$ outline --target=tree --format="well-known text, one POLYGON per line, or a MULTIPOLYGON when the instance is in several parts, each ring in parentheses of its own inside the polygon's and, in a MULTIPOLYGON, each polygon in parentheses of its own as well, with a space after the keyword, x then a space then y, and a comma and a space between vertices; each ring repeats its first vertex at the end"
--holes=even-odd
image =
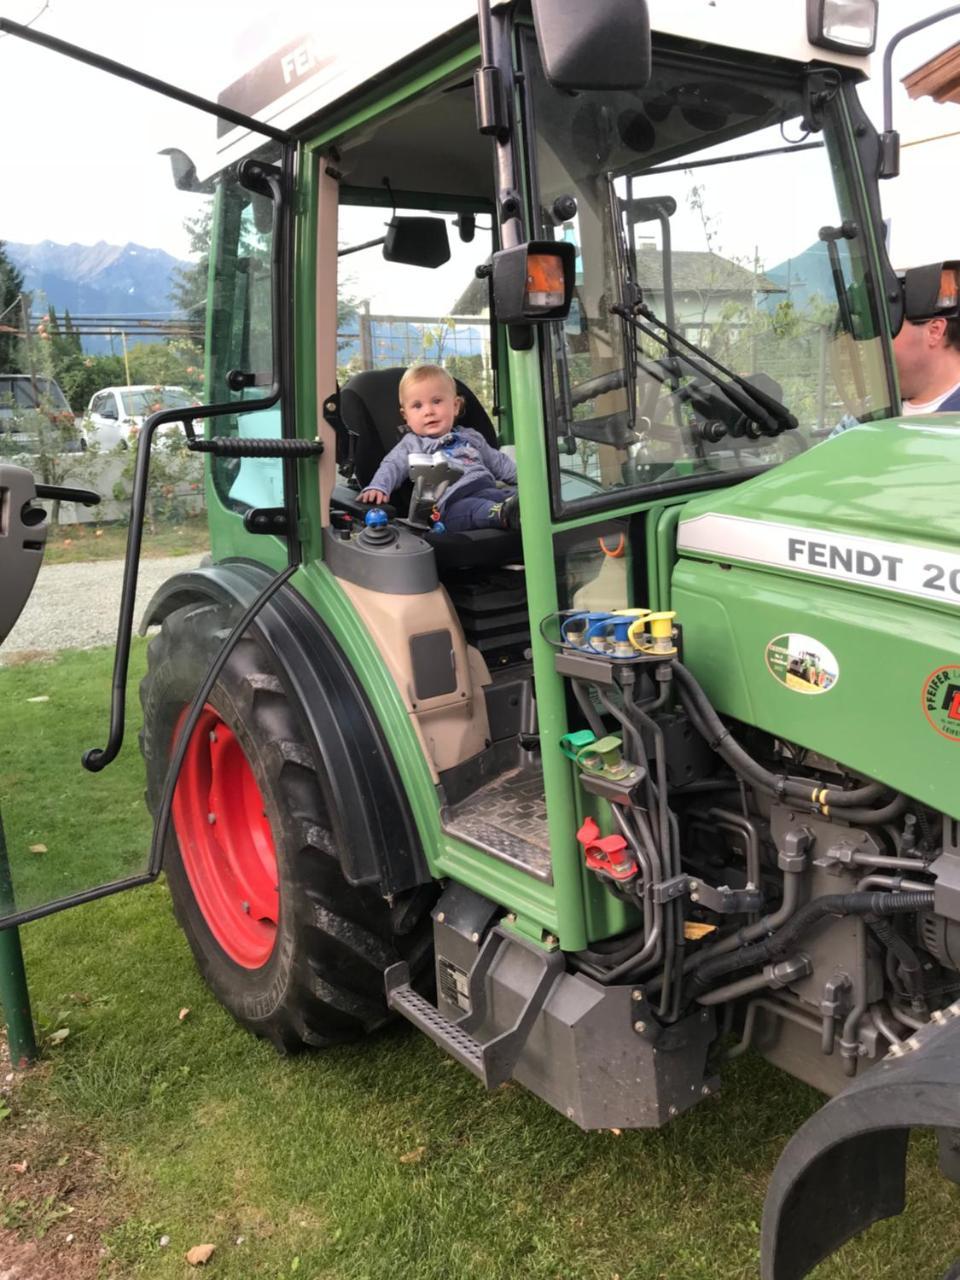
POLYGON ((5 242, 0 241, 0 318, 0 372, 20 372, 19 343, 17 336, 21 323, 21 316, 16 305, 24 287, 24 277, 6 254, 5 242))
POLYGON ((131 382, 137 385, 162 386, 179 386, 203 398, 203 349, 184 339, 161 343, 138 343, 130 348, 128 354, 131 382))
POLYGON ((196 260, 174 270, 171 280, 170 300, 174 307, 193 318, 204 314, 207 299, 213 207, 212 203, 205 206, 197 216, 185 219, 183 225, 189 237, 191 254, 196 256, 196 260))
POLYGON ((75 331, 68 311, 65 312, 64 325, 62 329, 54 306, 50 304, 45 320, 41 321, 38 327, 38 335, 44 336, 49 342, 49 350, 54 376, 59 382, 61 366, 71 358, 82 354, 81 339, 75 331))
POLYGON ((73 354, 63 361, 57 370, 57 380, 75 413, 79 415, 85 412, 92 396, 104 387, 126 384, 126 376, 122 356, 85 356, 81 354, 73 354))

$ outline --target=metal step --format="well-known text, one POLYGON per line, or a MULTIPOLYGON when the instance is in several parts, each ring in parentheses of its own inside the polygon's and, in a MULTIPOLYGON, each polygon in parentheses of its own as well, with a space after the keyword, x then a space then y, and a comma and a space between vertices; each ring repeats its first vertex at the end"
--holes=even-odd
POLYGON ((491 856, 507 863, 546 883, 552 883, 553 878, 543 779, 540 768, 513 768, 489 782, 462 801, 443 810, 441 820, 444 831, 476 846, 491 856))
POLYGON ((411 987, 407 963, 399 962, 386 969, 385 983, 388 1006, 413 1024, 492 1090, 510 1079, 532 1028, 565 964, 561 951, 547 952, 496 927, 488 934, 469 974, 468 984, 471 1012, 454 1022, 443 1016, 438 1009, 411 987), (533 977, 527 999, 512 1025, 481 1041, 472 1034, 487 1020, 487 976, 502 947, 522 947, 534 953, 541 962, 540 972, 533 977))

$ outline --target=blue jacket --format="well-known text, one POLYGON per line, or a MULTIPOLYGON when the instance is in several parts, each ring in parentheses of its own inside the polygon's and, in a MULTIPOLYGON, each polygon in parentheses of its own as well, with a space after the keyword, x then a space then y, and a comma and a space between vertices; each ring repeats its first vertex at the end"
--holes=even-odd
POLYGON ((366 488, 379 490, 389 495, 405 481, 409 479, 409 456, 414 453, 430 454, 442 450, 453 464, 463 471, 462 477, 453 482, 443 495, 438 505, 441 513, 455 495, 468 481, 472 483, 485 473, 492 481, 499 480, 515 484, 517 474, 516 465, 512 458, 489 445, 480 433, 470 428, 458 427, 444 437, 422 437, 408 431, 384 458, 366 488))

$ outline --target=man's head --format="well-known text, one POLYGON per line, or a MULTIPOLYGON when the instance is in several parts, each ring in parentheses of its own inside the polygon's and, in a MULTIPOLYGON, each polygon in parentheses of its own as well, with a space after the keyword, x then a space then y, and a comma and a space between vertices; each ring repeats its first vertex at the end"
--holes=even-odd
POLYGON ((402 417, 410 430, 418 436, 439 437, 450 433, 456 418, 463 408, 462 398, 457 394, 455 381, 447 371, 437 365, 423 364, 409 367, 399 382, 399 398, 402 417))
POLYGON ((960 380, 960 319, 936 317, 921 321, 905 321, 893 342, 902 399, 924 403, 946 392, 960 380))

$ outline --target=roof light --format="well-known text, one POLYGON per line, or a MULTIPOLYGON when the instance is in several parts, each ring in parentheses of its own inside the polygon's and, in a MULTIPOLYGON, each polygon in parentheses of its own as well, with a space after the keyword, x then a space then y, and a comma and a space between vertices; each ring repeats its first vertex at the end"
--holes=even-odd
POLYGON ((866 54, 872 52, 876 44, 878 0, 807 0, 807 34, 810 42, 820 47, 858 54, 866 54))

